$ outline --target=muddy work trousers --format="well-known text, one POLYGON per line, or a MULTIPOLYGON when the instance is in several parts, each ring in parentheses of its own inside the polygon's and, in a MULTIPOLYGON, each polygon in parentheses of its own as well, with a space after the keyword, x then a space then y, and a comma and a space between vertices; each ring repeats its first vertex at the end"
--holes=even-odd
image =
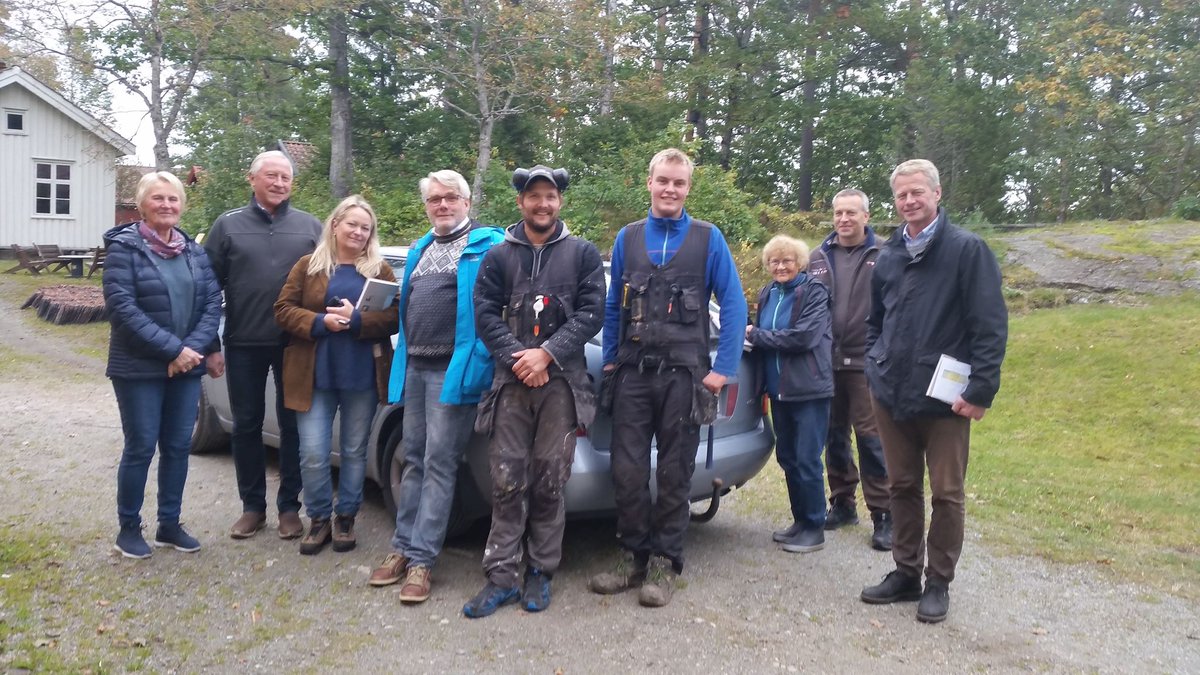
POLYGON ((517 586, 520 564, 525 555, 529 566, 553 575, 561 562, 565 515, 563 488, 569 478, 576 442, 576 413, 571 389, 564 378, 553 378, 541 388, 530 388, 518 382, 505 383, 496 401, 495 419, 489 453, 492 488, 492 524, 484 552, 483 565, 486 576, 493 584, 509 588, 517 586))
POLYGON ((655 554, 669 558, 676 572, 682 572, 684 537, 689 520, 689 495, 699 441, 699 426, 691 420, 695 382, 688 368, 667 368, 661 372, 625 365, 617 372, 613 405, 612 470, 617 510, 617 534, 620 546, 642 559, 655 554), (657 498, 652 504, 650 482, 652 437, 657 443, 655 476, 657 498))

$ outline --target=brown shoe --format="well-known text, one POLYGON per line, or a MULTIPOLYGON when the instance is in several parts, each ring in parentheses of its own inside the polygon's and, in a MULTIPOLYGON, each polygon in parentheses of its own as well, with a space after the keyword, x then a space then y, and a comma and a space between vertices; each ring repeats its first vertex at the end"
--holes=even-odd
POLYGON ((320 552, 332 539, 332 532, 331 521, 328 519, 312 519, 308 534, 301 540, 300 547, 300 554, 305 555, 314 555, 320 552))
POLYGON ((234 539, 247 539, 253 537, 257 532, 265 527, 266 523, 266 513, 246 511, 236 520, 230 530, 230 536, 234 539))
POLYGON ((588 588, 594 593, 606 595, 620 593, 630 589, 642 586, 646 578, 647 572, 647 562, 638 560, 632 552, 623 551, 620 559, 612 570, 600 573, 592 577, 589 581, 588 588))
POLYGON ((280 512, 279 517, 278 534, 281 539, 290 540, 300 537, 304 534, 304 526, 298 512, 280 512))
POLYGON ((388 554, 379 566, 372 571, 368 581, 369 585, 379 587, 395 584, 404 577, 408 562, 407 558, 402 554, 393 552, 388 554))
POLYGON ((404 584, 401 589, 399 597, 400 601, 406 603, 418 603, 426 601, 430 594, 431 581, 429 568, 422 565, 416 565, 408 569, 404 584))
POLYGON ((355 516, 335 515, 333 522, 333 542, 332 547, 335 552, 346 552, 356 548, 356 537, 354 531, 355 516))

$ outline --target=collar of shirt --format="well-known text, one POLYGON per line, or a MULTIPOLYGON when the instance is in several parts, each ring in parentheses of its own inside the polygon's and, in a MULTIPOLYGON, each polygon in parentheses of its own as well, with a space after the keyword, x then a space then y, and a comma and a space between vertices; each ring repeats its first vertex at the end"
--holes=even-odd
POLYGON ((907 248, 912 252, 916 249, 923 250, 930 240, 937 229, 942 219, 942 215, 940 211, 933 221, 914 237, 909 235, 907 222, 902 227, 902 238, 907 248))

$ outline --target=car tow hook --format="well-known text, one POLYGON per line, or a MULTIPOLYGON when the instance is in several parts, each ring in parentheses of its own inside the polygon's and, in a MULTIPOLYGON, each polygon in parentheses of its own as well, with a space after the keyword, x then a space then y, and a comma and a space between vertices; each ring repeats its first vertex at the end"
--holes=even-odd
POLYGON ((720 499, 724 483, 721 478, 714 478, 712 482, 713 490, 707 509, 700 513, 690 512, 690 518, 691 522, 702 523, 706 523, 710 521, 715 517, 720 505, 720 499))

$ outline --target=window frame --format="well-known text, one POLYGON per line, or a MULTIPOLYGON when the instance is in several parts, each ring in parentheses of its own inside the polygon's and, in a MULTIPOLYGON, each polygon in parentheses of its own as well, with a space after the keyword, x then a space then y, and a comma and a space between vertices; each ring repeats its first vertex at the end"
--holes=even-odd
POLYGON ((8 107, 0 108, 0 114, 3 118, 3 123, 0 127, 0 132, 11 135, 28 135, 27 123, 28 119, 27 110, 18 108, 8 107), (9 123, 9 115, 18 115, 21 120, 21 129, 16 129, 10 128, 9 123))
POLYGON ((74 219, 76 215, 73 209, 76 196, 74 186, 76 173, 75 168, 76 162, 70 160, 39 158, 34 157, 32 161, 34 190, 33 218, 42 219, 74 219), (67 213, 57 213, 57 203, 64 198, 59 197, 59 187, 67 187, 67 213), (49 212, 43 213, 38 211, 38 202, 43 199, 49 200, 49 212), (38 169, 42 164, 50 167, 48 178, 41 178, 38 174, 38 169), (40 197, 37 188, 41 185, 49 185, 48 197, 40 197), (61 167, 66 167, 69 177, 65 179, 58 178, 61 167))

